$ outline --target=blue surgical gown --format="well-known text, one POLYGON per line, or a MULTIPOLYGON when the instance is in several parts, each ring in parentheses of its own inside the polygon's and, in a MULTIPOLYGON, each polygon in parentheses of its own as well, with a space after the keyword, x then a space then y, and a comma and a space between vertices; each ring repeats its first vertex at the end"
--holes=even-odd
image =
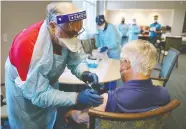
POLYGON ((120 46, 121 40, 119 39, 121 39, 115 27, 113 26, 115 25, 109 24, 108 23, 106 30, 103 31, 99 30, 98 34, 96 36, 96 47, 102 47, 107 46, 108 48, 107 54, 109 58, 118 59, 120 59, 121 45, 120 46))
MULTIPOLYGON (((76 92, 66 92, 58 90, 59 87, 58 82, 59 77, 63 72, 66 66, 71 70, 73 74, 77 75, 79 70, 87 69, 87 64, 82 62, 80 56, 76 53, 71 52, 64 48, 62 51, 62 55, 58 55, 54 54, 53 55, 52 67, 48 75, 46 76, 39 75, 36 80, 33 76, 32 83, 26 85, 22 87, 17 86, 15 82, 17 75, 16 69, 10 62, 9 58, 7 59, 5 67, 6 67, 6 87, 7 101, 8 107, 9 121, 12 129, 52 129, 55 122, 56 116, 57 107, 68 106, 74 105, 76 102, 76 92), (33 95, 30 97, 31 93, 33 95)), ((40 70, 37 67, 36 70, 40 70)))
POLYGON ((141 31, 139 26, 135 24, 131 24, 129 27, 128 36, 128 41, 137 40, 138 38, 138 34, 140 34, 140 30, 141 31))
POLYGON ((17 35, 13 42, 9 52, 9 55, 5 64, 5 81, 6 91, 7 109, 9 122, 12 129, 52 129, 54 125, 56 119, 57 107, 70 106, 76 104, 76 92, 66 92, 58 90, 58 79, 63 72, 66 66, 71 70, 72 74, 76 75, 80 79, 83 72, 88 70, 87 64, 81 57, 78 52, 71 52, 66 48, 62 48, 62 51, 60 55, 55 54, 53 45, 51 40, 46 21, 44 21, 32 25, 17 35))
POLYGON ((118 27, 119 28, 117 28, 121 38, 121 46, 123 46, 126 42, 127 44, 128 37, 127 36, 128 30, 129 28, 127 24, 119 24, 118 27))

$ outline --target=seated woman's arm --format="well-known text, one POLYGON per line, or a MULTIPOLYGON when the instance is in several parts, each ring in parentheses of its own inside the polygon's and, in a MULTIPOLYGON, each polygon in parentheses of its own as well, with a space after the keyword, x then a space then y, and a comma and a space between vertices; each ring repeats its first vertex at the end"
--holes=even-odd
MULTIPOLYGON (((81 110, 70 110, 70 111, 66 113, 65 117, 67 118, 70 117, 77 123, 88 123, 89 121, 88 108, 86 109, 79 111, 81 110)), ((109 94, 105 93, 101 95, 103 98, 103 104, 100 105, 94 108, 95 110, 104 111, 105 111, 106 105, 107 105, 108 95, 109 94)), ((67 119, 66 120, 67 122, 67 119)))

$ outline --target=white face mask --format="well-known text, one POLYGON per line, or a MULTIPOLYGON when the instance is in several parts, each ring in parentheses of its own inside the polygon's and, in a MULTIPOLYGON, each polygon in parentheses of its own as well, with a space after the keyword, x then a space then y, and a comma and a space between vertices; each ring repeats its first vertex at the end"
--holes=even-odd
POLYGON ((105 27, 104 24, 102 26, 98 26, 98 29, 103 31, 105 27))
POLYGON ((158 21, 159 20, 154 20, 154 23, 157 23, 158 21))
POLYGON ((76 38, 78 37, 73 37, 75 38, 58 38, 59 44, 63 47, 65 47, 69 49, 69 50, 73 52, 76 52, 81 48, 81 44, 79 39, 76 38))
POLYGON ((104 27, 98 27, 100 28, 98 29, 103 31, 104 29, 104 27))
POLYGON ((132 24, 136 24, 136 21, 132 21, 132 24))

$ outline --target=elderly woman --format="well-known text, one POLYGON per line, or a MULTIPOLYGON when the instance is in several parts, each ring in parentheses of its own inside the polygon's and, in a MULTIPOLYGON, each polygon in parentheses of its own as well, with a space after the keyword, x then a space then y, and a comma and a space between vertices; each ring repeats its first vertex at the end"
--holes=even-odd
MULTIPOLYGON (((169 94, 167 89, 164 87, 154 86, 150 78, 151 73, 153 68, 156 63, 156 50, 154 46, 147 41, 143 40, 135 40, 137 41, 130 42, 127 44, 125 44, 122 50, 121 55, 120 67, 121 79, 122 79, 124 83, 119 87, 113 91, 109 91, 108 93, 105 93, 101 96, 103 96, 104 100, 103 104, 94 108, 97 110, 109 112, 128 112, 126 113, 143 112, 148 111, 159 107, 160 106, 167 104, 170 100, 169 94)), ((67 117, 71 117, 76 123, 88 122, 89 116, 88 118, 87 110, 80 111, 76 110, 72 110, 66 114, 67 117)))

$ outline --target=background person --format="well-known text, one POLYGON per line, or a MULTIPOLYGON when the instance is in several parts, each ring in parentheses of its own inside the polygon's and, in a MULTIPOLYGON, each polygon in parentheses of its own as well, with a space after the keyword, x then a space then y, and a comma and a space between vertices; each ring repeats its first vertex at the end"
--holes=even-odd
POLYGON ((96 22, 98 30, 98 34, 96 34, 96 46, 99 50, 101 53, 107 51, 107 54, 109 58, 116 59, 120 59, 120 54, 121 48, 119 35, 115 27, 111 24, 106 22, 104 15, 98 15, 96 18, 96 22))
POLYGON ((132 19, 132 22, 129 27, 128 34, 128 42, 133 40, 137 40, 138 38, 139 33, 140 35, 141 30, 139 26, 137 25, 136 20, 136 19, 132 19))

